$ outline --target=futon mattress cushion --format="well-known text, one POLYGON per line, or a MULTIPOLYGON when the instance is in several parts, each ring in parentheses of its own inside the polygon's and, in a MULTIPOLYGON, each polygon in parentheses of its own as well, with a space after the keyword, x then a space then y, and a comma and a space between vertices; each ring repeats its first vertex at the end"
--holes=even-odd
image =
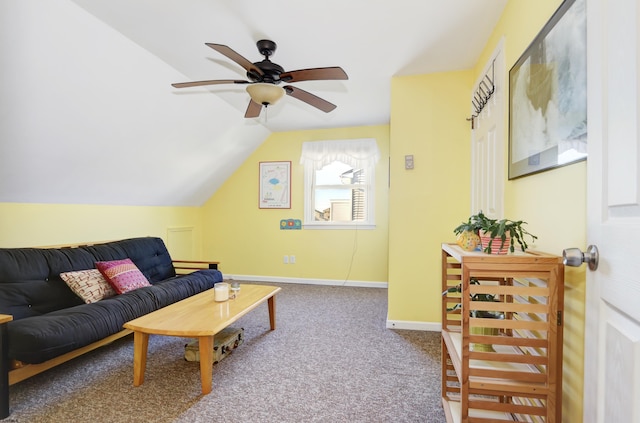
POLYGON ((20 319, 7 323, 9 358, 32 364, 40 363, 102 339, 123 329, 123 324, 138 317, 211 288, 217 282, 222 281, 222 273, 217 270, 201 270, 187 275, 170 278, 147 287, 140 288, 130 292, 89 304, 84 304, 38 316, 20 319))

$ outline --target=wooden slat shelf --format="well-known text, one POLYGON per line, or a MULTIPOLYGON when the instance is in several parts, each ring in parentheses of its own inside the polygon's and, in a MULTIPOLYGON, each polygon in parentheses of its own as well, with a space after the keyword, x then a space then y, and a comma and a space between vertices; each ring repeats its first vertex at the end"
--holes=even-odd
POLYGON ((561 257, 538 252, 532 252, 503 255, 491 255, 480 252, 467 252, 454 244, 442 244, 442 358, 442 398, 448 423, 463 423, 513 421, 560 423, 562 419, 562 317, 564 297, 564 268, 561 257), (471 311, 501 312, 503 318, 471 317, 471 311), (497 298, 495 302, 471 301, 473 294, 490 294, 497 298), (477 279, 481 284, 470 284, 472 278, 477 279), (495 333, 489 333, 488 328, 494 328, 495 333), (475 347, 476 343, 489 344, 475 347))
MULTIPOLYGON (((474 419, 491 419, 488 421, 514 421, 510 414, 508 413, 498 411, 477 409, 473 409, 470 413, 471 420, 468 420, 473 423, 474 419)), ((462 417, 461 403, 456 401, 449 401, 443 398, 443 406, 445 410, 445 414, 448 422, 457 422, 461 421, 462 417)), ((488 420, 480 420, 484 422, 488 420)))

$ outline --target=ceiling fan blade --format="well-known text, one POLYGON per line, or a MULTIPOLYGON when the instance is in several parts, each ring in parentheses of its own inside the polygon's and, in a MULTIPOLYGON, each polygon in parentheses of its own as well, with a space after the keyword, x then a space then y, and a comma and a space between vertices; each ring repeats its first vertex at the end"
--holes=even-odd
POLYGON ((295 82, 313 80, 347 80, 348 76, 341 67, 326 67, 322 68, 317 68, 296 70, 282 73, 280 75, 280 79, 285 82, 295 82))
POLYGON ((244 68, 247 72, 251 72, 261 76, 264 74, 263 71, 247 59, 229 47, 225 45, 218 44, 212 43, 205 43, 206 45, 224 55, 238 64, 244 68))
POLYGON ((179 83, 174 83, 170 85, 176 88, 182 88, 200 86, 210 85, 227 84, 248 84, 250 81, 242 80, 206 80, 204 81, 199 81, 179 83))
POLYGON ((259 116, 262 108, 262 105, 259 104, 252 100, 251 99, 248 106, 244 117, 247 118, 255 118, 259 116))
POLYGON ((289 95, 293 97, 319 109, 326 113, 330 112, 336 108, 337 106, 329 102, 306 91, 296 87, 292 86, 285 86, 284 89, 287 95, 289 95))

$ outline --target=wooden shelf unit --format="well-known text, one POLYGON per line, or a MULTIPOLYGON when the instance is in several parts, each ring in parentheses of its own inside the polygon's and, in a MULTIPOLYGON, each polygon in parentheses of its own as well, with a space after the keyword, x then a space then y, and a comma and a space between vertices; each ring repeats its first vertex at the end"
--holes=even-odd
POLYGON ((468 252, 453 244, 442 244, 442 401, 448 423, 474 423, 512 421, 558 423, 562 422, 562 358, 564 291, 564 265, 561 257, 538 252, 516 253, 504 255, 491 255, 476 251, 468 252), (500 312, 504 318, 482 318, 469 316, 471 311, 487 311, 500 312), (493 294, 497 302, 472 301, 473 294, 493 294), (494 333, 488 334, 485 328, 494 328, 494 333), (470 284, 472 278, 477 279, 479 284, 470 284), (481 343, 485 348, 474 346, 481 343))

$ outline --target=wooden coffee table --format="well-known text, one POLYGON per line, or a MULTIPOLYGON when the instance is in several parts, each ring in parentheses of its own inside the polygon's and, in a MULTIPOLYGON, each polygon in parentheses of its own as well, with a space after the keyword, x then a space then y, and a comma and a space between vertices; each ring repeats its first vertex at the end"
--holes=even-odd
POLYGON ((134 332, 134 386, 140 386, 144 382, 149 334, 195 338, 199 339, 200 366, 202 393, 207 395, 212 389, 212 378, 214 335, 219 332, 259 305, 266 301, 268 302, 269 317, 271 330, 275 330, 275 294, 279 292, 282 288, 272 286, 243 284, 237 297, 224 302, 214 302, 214 290, 211 289, 160 309, 146 315, 125 323, 124 327, 134 332))

